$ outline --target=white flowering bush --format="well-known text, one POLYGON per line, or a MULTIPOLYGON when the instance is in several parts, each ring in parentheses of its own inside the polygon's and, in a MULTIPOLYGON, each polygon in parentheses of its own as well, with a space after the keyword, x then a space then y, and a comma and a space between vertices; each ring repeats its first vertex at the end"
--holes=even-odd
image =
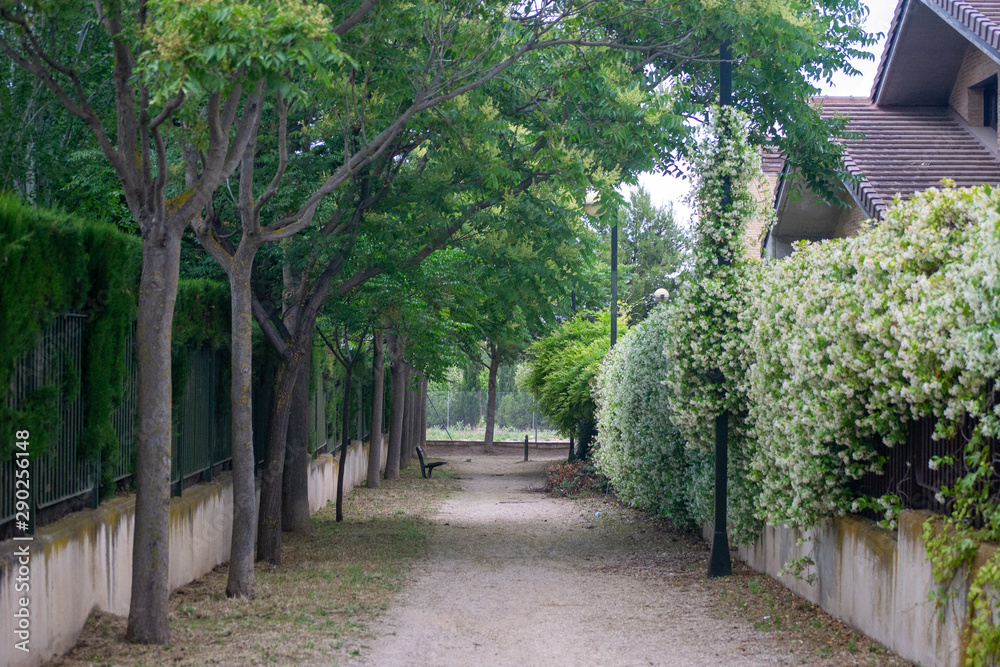
MULTIPOLYGON (((704 138, 694 155, 693 164, 697 179, 692 196, 698 212, 693 268, 667 308, 667 334, 664 350, 669 362, 664 378, 672 400, 672 418, 691 451, 706 461, 698 473, 709 490, 714 484, 714 424, 717 414, 729 412, 729 521, 734 541, 752 541, 759 529, 756 510, 759 480, 748 467, 754 450, 745 425, 746 397, 743 389, 746 370, 750 361, 744 341, 744 325, 739 316, 749 306, 752 265, 743 247, 748 220, 765 214, 750 189, 761 177, 759 152, 748 142, 746 117, 734 108, 715 109, 704 138), (731 185, 731 206, 723 206, 724 181, 728 178, 731 185)), ((711 490, 706 505, 697 515, 701 520, 712 520, 711 490)))
MULTIPOLYGON (((881 468, 872 444, 879 438, 890 447, 905 441, 906 421, 926 416, 938 417, 940 434, 951 432, 966 415, 979 419, 982 434, 997 434, 998 414, 985 403, 1000 369, 998 310, 1000 303, 1000 235, 998 229, 1000 198, 995 190, 987 187, 962 190, 951 188, 931 190, 891 209, 884 221, 852 238, 800 245, 789 259, 769 264, 755 276, 752 305, 744 318, 748 328, 747 344, 754 360, 747 377, 751 432, 758 444, 752 467, 762 476, 761 516, 771 522, 810 526, 823 517, 858 509, 848 484, 868 471, 881 468)), ((900 503, 885 497, 878 502, 889 525, 894 525, 900 503)))
POLYGON ((711 470, 710 462, 703 456, 688 457, 696 451, 687 449, 678 429, 671 420, 671 404, 669 390, 662 380, 669 363, 663 352, 666 341, 668 312, 666 307, 657 305, 648 317, 625 335, 607 356, 598 375, 596 388, 598 445, 594 458, 599 470, 611 480, 618 497, 634 506, 671 519, 676 526, 693 529, 711 518, 711 486, 705 486, 704 468, 711 470))
MULTIPOLYGON (((907 420, 935 416, 938 436, 950 436, 967 417, 977 424, 961 455, 931 458, 926 464, 931 470, 954 465, 959 477, 954 486, 937 490, 937 500, 952 507, 944 529, 927 520, 923 536, 941 602, 947 600, 958 572, 971 572, 980 540, 1000 541, 1000 512, 997 507, 995 458, 983 438, 1000 434, 1000 407, 994 405, 1000 358, 1000 191, 985 186, 971 189, 935 188, 891 208, 884 221, 852 238, 799 246, 789 260, 770 264, 756 275, 753 304, 744 317, 748 327, 747 343, 754 360, 747 375, 750 434, 758 442, 752 465, 763 480, 759 508, 762 519, 807 527, 828 516, 869 507, 882 511, 884 526, 894 527, 902 502, 891 494, 875 500, 851 498, 850 482, 868 471, 879 472, 882 464, 871 444, 880 439, 890 447, 904 443, 907 420)), ((1000 650, 1000 635, 994 591, 1000 590, 1000 555, 995 555, 970 574, 966 605, 969 616, 966 664, 992 664, 1000 650)))

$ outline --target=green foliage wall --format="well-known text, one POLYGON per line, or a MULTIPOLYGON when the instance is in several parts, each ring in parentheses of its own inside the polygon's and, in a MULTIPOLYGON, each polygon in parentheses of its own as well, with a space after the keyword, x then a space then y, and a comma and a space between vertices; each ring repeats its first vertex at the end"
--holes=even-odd
POLYGON ((658 305, 644 321, 637 325, 621 339, 602 364, 596 383, 598 445, 594 458, 599 470, 611 480, 619 497, 634 506, 671 519, 678 527, 693 529, 712 519, 712 474, 712 455, 704 449, 687 447, 684 438, 671 420, 671 404, 669 388, 660 380, 666 374, 670 362, 663 352, 667 336, 668 308, 658 305))
MULTIPOLYGON (((593 424, 595 405, 590 386, 596 376, 601 363, 610 348, 610 313, 604 312, 599 314, 581 313, 567 321, 554 332, 533 344, 529 351, 531 370, 525 384, 539 402, 539 409, 551 418, 553 425, 564 435, 576 435, 581 424, 593 424)), ((618 330, 623 334, 628 330, 624 318, 619 318, 618 330)))
MULTIPOLYGON (((172 332, 172 380, 173 398, 176 405, 186 388, 189 365, 189 348, 207 346, 213 349, 229 348, 231 332, 231 310, 229 285, 225 282, 207 279, 181 279, 178 288, 172 332)), ((231 370, 229 364, 224 364, 226 376, 222 386, 227 387, 231 370)), ((261 345, 255 339, 255 353, 261 345)))
MULTIPOLYGON (((9 195, 0 195, 0 328, 0 418, 6 430, 13 426, 30 429, 36 455, 51 446, 51 438, 45 436, 55 425, 58 392, 85 391, 85 424, 81 442, 81 454, 94 461, 99 455, 104 465, 104 486, 117 462, 118 442, 111 424, 111 414, 121 400, 125 368, 123 350, 135 318, 138 281, 141 265, 141 248, 138 239, 119 232, 112 224, 88 222, 57 211, 28 207, 9 195), (62 313, 75 312, 87 315, 84 335, 86 347, 82 379, 59 388, 45 387, 13 410, 6 406, 15 361, 37 344, 44 329, 62 313)), ((0 456, 7 457, 10 441, 1 444, 0 456)))

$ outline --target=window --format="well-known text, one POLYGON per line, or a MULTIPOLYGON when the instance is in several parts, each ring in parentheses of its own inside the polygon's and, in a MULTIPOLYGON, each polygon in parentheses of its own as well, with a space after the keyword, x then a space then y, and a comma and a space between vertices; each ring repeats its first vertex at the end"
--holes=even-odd
POLYGON ((982 108, 982 120, 981 127, 998 128, 998 75, 994 75, 969 88, 969 124, 975 126, 978 119, 978 109, 982 108))
POLYGON ((998 80, 996 74, 986 81, 983 87, 983 126, 998 129, 998 80))

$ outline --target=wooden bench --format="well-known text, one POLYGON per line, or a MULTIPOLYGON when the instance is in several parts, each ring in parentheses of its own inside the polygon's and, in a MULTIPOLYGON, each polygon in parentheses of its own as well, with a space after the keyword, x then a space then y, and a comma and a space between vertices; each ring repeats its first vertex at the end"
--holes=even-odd
POLYGON ((425 463, 423 452, 421 446, 416 446, 416 452, 418 456, 421 469, 422 478, 430 478, 434 468, 447 464, 447 461, 436 461, 428 463, 425 463))

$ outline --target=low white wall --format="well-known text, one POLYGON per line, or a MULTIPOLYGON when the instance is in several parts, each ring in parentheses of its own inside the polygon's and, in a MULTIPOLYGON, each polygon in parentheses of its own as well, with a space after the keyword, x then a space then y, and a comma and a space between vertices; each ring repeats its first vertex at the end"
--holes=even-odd
MULTIPOLYGON (((31 542, 10 540, 0 543, 0 665, 32 667, 72 649, 90 612, 95 608, 123 616, 129 612, 134 514, 134 497, 108 500, 97 509, 78 512, 38 531, 31 542), (29 653, 16 649, 23 637, 17 636, 21 598, 27 598, 30 639, 29 653), (28 581, 19 581, 25 547, 30 554, 28 581), (17 589, 28 583, 28 591, 17 589)), ((231 540, 232 492, 230 475, 222 474, 213 481, 185 490, 183 497, 171 500, 169 581, 172 589, 185 585, 228 560, 231 540)), ((313 513, 336 498, 337 466, 333 456, 323 454, 311 463, 309 475, 309 503, 313 513)), ((366 481, 368 444, 353 441, 349 447, 345 471, 345 493, 366 481)), ((385 467, 386 447, 381 448, 381 470, 385 467)))
MULTIPOLYGON (((766 526, 762 535, 753 546, 739 548, 739 557, 754 569, 772 576, 792 591, 888 647, 903 657, 922 665, 959 666, 964 662, 963 632, 966 615, 965 601, 968 590, 963 569, 952 586, 955 596, 942 615, 928 597, 936 588, 922 538, 922 525, 931 513, 906 510, 900 514, 898 534, 878 528, 873 522, 849 517, 832 519, 806 533, 784 527, 766 526), (779 573, 786 562, 807 556, 816 563, 802 574, 816 574, 814 584, 779 573)), ((985 545, 980 548, 975 567, 980 565, 996 551, 994 546, 985 545)), ((708 525, 703 532, 709 541, 713 531, 708 525)))

